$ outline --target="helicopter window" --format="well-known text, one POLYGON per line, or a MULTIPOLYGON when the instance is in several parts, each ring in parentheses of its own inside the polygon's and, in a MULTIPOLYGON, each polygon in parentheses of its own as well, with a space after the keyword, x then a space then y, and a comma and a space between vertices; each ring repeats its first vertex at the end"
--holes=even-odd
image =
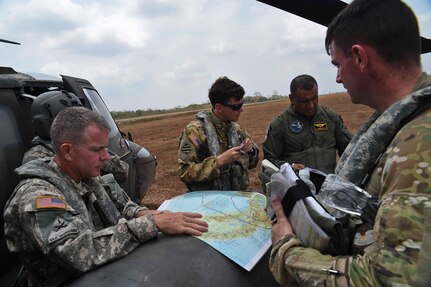
POLYGON ((119 132, 118 128, 110 113, 105 104, 96 90, 85 88, 83 88, 83 90, 88 99, 92 109, 100 113, 105 119, 108 123, 111 129, 109 136, 111 138, 118 134, 119 132))

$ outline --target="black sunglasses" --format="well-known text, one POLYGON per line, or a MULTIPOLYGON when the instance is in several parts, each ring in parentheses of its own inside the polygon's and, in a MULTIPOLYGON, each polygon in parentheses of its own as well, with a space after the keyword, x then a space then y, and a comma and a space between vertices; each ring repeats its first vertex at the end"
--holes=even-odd
POLYGON ((224 106, 231 108, 233 111, 237 111, 241 109, 244 103, 244 101, 238 104, 234 104, 220 103, 223 107, 224 106))

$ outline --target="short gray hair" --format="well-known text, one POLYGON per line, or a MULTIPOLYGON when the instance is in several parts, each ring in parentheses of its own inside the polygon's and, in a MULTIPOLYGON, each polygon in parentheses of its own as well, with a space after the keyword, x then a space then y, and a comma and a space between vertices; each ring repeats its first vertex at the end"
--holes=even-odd
POLYGON ((101 130, 109 132, 110 128, 107 122, 102 115, 89 109, 82 107, 71 107, 63 110, 56 116, 52 124, 50 134, 54 151, 55 153, 59 152, 61 144, 66 142, 73 143, 79 143, 84 139, 86 128, 92 124, 98 126, 101 130))

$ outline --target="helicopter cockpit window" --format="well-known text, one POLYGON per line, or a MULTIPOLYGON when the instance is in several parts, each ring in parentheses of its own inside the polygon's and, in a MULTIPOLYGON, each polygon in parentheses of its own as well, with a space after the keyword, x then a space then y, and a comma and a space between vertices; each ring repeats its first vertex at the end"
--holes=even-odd
POLYGON ((109 136, 111 138, 120 133, 117 126, 110 113, 105 104, 96 90, 86 88, 82 88, 87 97, 90 103, 92 110, 94 110, 100 113, 105 119, 108 123, 111 129, 109 136))

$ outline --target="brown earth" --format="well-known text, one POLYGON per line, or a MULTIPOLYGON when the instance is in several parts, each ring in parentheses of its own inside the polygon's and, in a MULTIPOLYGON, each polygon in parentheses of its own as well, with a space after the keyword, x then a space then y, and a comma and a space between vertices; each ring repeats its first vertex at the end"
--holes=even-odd
MULTIPOLYGON (((179 179, 176 172, 176 165, 179 137, 183 129, 190 121, 194 119, 195 112, 190 113, 170 115, 151 121, 147 119, 130 121, 125 121, 117 122, 120 128, 124 133, 131 132, 134 141, 143 146, 157 158, 157 170, 155 179, 149 191, 143 200, 142 203, 150 208, 155 209, 165 200, 184 193, 186 190, 185 186, 179 179)), ((288 99, 279 101, 273 101, 255 104, 246 105, 238 123, 249 132, 254 140, 260 146, 260 161, 262 160, 263 154, 261 147, 268 124, 279 114, 286 109, 289 103, 288 99)), ((342 93, 340 94, 332 94, 319 97, 319 104, 330 107, 336 111, 342 116, 347 127, 354 133, 357 129, 372 112, 370 108, 360 105, 353 105, 350 101, 349 95, 342 93)), ((250 172, 250 190, 257 190, 261 187, 257 175, 260 165, 250 172)))

